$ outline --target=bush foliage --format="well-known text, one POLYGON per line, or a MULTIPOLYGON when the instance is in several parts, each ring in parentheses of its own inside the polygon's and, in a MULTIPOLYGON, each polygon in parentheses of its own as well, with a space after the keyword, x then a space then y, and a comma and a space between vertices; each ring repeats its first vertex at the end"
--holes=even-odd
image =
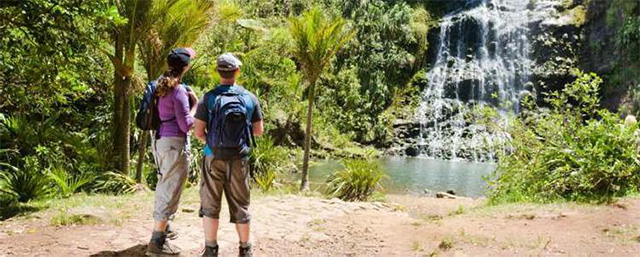
POLYGON ((327 194, 341 199, 347 201, 366 201, 377 189, 381 189, 381 180, 385 177, 385 173, 377 161, 365 159, 346 159, 342 161, 344 168, 333 173, 327 179, 328 186, 327 190, 327 194))
POLYGON ((602 81, 597 75, 578 73, 578 77, 573 83, 567 84, 563 90, 549 95, 546 99, 549 109, 542 109, 530 99, 524 102, 525 109, 516 119, 512 120, 508 130, 512 138, 509 145, 510 151, 499 158, 498 166, 491 178, 489 196, 492 203, 525 201, 542 202, 561 200, 584 201, 603 201, 637 192, 640 185, 640 168, 638 132, 638 125, 624 125, 619 116, 599 107, 598 92, 602 81))
POLYGON ((286 148, 274 145, 274 141, 268 136, 267 136, 257 138, 257 147, 253 148, 250 157, 250 164, 252 167, 256 184, 264 191, 269 191, 273 189, 278 178, 286 171, 290 168, 292 168, 289 164, 291 163, 289 155, 286 148))

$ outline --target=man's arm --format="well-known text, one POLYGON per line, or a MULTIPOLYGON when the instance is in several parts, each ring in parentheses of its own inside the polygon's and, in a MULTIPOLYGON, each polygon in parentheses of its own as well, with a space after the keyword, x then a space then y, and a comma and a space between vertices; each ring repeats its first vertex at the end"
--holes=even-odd
POLYGON ((206 143, 205 135, 206 131, 207 122, 209 117, 208 111, 206 106, 206 102, 207 98, 205 94, 199 102, 194 117, 195 117, 194 130, 195 137, 200 141, 204 143, 206 143))
MULTIPOLYGON (((259 120, 261 121, 253 122, 252 125, 252 131, 255 137, 256 136, 260 136, 263 134, 264 130, 263 124, 263 120, 259 120)), ((196 124, 197 126, 197 123, 196 124)))
POLYGON ((254 94, 250 94, 252 100, 254 104, 254 110, 251 118, 252 126, 252 132, 254 136, 259 136, 263 135, 264 130, 263 119, 263 114, 261 108, 260 103, 256 96, 254 94))
POLYGON ((196 119, 195 122, 195 129, 194 127, 195 136, 198 140, 204 143, 206 143, 205 134, 206 122, 199 119, 196 119))

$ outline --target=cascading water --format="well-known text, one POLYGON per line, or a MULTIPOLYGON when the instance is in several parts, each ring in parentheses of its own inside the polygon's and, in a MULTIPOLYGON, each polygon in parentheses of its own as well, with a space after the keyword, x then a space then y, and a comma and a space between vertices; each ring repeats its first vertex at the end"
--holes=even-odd
POLYGON ((423 93, 423 99, 417 114, 421 125, 419 146, 420 154, 427 157, 445 159, 463 159, 477 161, 490 161, 496 157, 491 146, 503 142, 509 136, 500 132, 492 131, 483 124, 475 122, 469 116, 480 111, 486 106, 496 107, 505 126, 506 114, 511 111, 517 112, 519 96, 528 82, 533 62, 530 58, 530 25, 552 9, 552 0, 543 1, 513 0, 467 0, 465 9, 446 15, 441 22, 435 61, 427 75, 427 87, 423 93))

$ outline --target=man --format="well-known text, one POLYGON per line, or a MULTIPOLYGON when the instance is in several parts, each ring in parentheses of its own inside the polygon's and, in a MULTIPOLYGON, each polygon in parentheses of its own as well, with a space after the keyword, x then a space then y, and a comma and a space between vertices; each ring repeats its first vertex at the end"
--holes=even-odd
POLYGON ((220 76, 220 85, 204 95, 199 104, 195 116, 195 135, 199 140, 206 142, 202 176, 200 186, 200 192, 201 202, 200 215, 203 219, 205 238, 205 250, 202 257, 218 256, 217 232, 219 224, 219 215, 221 207, 221 198, 224 191, 230 211, 230 222, 235 223, 240 242, 239 256, 252 256, 251 245, 249 241, 250 227, 250 219, 249 208, 250 198, 248 157, 249 143, 253 137, 263 135, 263 118, 258 99, 254 95, 235 83, 242 64, 237 58, 229 53, 219 55, 217 62, 217 71, 220 76), (235 121, 238 125, 232 125, 235 121), (239 117, 243 120, 238 121, 239 117))

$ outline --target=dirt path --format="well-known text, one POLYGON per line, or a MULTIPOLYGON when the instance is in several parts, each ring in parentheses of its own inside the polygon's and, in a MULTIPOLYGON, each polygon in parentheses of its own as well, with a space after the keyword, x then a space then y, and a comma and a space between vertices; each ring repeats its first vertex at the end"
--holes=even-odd
MULTIPOLYGON (((494 207, 484 207, 481 200, 459 199, 452 200, 410 196, 388 196, 387 203, 346 203, 342 201, 292 195, 256 197, 252 204, 252 234, 256 256, 518 256, 640 256, 640 199, 625 199, 613 205, 591 206, 569 204, 555 205, 510 205, 494 207)), ((0 256, 143 256, 145 244, 149 240, 151 219, 148 214, 151 203, 149 196, 128 199, 117 208, 102 208, 98 205, 86 206, 80 204, 66 210, 66 215, 77 214, 97 225, 77 225, 53 226, 60 218, 60 211, 50 210, 0 222, 0 256)), ((183 256, 197 256, 203 244, 201 222, 196 213, 197 201, 193 193, 185 201, 174 223, 181 236, 174 242, 183 249, 183 256)), ((230 223, 222 223, 219 238, 223 256, 237 255, 235 231, 230 223)), ((228 220, 228 215, 223 208, 222 220, 228 220)))

